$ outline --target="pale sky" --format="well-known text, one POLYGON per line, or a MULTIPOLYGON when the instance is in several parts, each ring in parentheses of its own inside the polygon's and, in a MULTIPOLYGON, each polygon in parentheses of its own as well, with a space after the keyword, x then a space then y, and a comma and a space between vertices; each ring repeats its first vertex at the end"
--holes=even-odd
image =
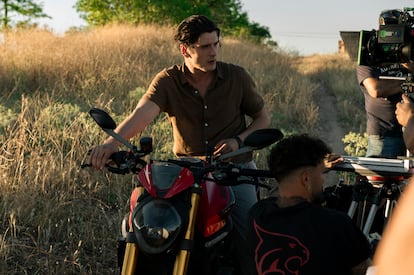
MULTIPOLYGON (((296 52, 305 55, 317 53, 336 53, 338 48, 339 31, 351 31, 370 30, 378 28, 378 16, 381 11, 387 9, 402 9, 406 7, 414 7, 414 0, 408 0, 300 0, 241 0, 243 11, 247 11, 250 21, 269 27, 272 37, 284 50, 296 52)), ((45 24, 57 33, 62 33, 72 26, 81 26, 86 24, 79 17, 73 7, 77 0, 40 0, 39 3, 43 3, 44 12, 53 18, 41 20, 41 25, 45 24)))

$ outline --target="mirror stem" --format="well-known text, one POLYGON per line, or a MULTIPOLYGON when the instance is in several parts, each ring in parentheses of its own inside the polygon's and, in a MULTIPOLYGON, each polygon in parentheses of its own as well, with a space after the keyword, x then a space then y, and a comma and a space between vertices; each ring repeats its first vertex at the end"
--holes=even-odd
POLYGON ((135 146, 128 142, 128 141, 118 134, 111 129, 103 129, 107 134, 113 137, 127 147, 131 150, 135 150, 135 146))

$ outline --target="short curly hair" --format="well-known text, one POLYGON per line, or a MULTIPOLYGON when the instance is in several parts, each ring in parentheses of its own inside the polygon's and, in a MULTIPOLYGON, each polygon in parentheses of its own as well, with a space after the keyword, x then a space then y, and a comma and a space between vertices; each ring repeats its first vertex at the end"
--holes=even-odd
POLYGON ((321 139, 304 134, 294 135, 288 136, 281 140, 273 147, 269 156, 268 157, 268 164, 270 171, 277 181, 280 181, 295 170, 305 166, 316 166, 322 162, 326 156, 332 152, 331 150, 321 139))
POLYGON ((194 44, 198 39, 201 34, 205 33, 209 33, 215 31, 216 31, 219 38, 220 34, 220 30, 215 23, 204 15, 192 15, 181 22, 178 26, 175 33, 174 38, 176 42, 188 45, 194 44))

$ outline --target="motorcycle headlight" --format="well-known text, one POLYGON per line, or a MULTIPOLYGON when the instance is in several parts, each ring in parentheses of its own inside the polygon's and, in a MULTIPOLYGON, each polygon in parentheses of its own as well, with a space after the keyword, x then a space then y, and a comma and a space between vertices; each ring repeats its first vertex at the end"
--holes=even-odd
POLYGON ((137 238, 139 248, 144 252, 152 254, 158 254, 168 249, 173 244, 180 232, 182 224, 182 220, 176 208, 168 201, 160 199, 154 199, 156 200, 151 200, 136 208, 133 218, 133 225, 137 238))

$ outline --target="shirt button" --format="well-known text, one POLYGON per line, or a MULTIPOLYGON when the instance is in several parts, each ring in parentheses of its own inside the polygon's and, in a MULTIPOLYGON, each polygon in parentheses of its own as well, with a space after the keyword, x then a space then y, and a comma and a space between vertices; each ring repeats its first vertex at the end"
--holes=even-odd
POLYGON ((206 104, 204 107, 204 109, 207 109, 208 108, 206 104))
POLYGON ((208 123, 205 123, 204 126, 207 127, 208 127, 208 123))

